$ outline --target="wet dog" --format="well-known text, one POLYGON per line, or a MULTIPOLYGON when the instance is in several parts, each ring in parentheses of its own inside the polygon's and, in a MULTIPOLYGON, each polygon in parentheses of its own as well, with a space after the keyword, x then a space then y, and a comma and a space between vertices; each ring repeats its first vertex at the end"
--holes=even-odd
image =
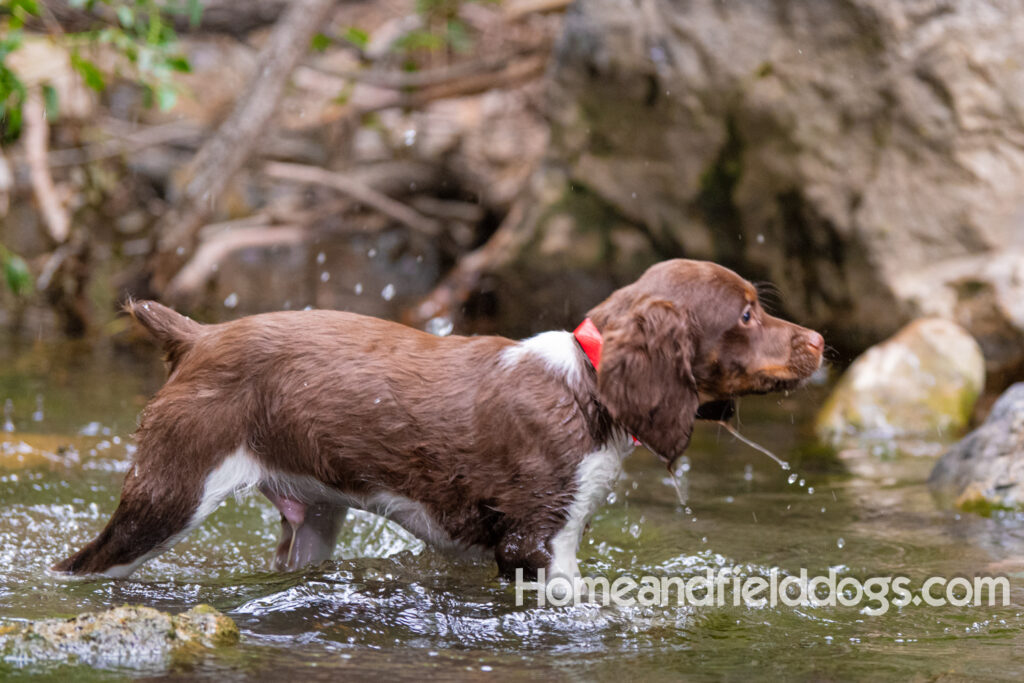
POLYGON ((576 332, 552 331, 519 342, 497 336, 437 337, 391 322, 344 312, 318 311, 268 313, 217 325, 201 325, 155 302, 130 302, 126 308, 164 347, 170 367, 169 379, 144 410, 137 436, 138 448, 113 517, 95 540, 53 568, 64 573, 124 576, 185 537, 235 491, 256 486, 281 513, 281 536, 273 564, 288 571, 329 559, 348 508, 353 507, 384 515, 431 544, 455 551, 482 549, 493 554, 502 574, 577 576, 576 552, 587 521, 615 483, 624 458, 638 441, 670 464, 686 449, 701 403, 795 387, 819 367, 825 341, 818 333, 768 315, 760 306, 755 288, 732 271, 708 262, 672 260, 651 267, 641 278, 594 307, 576 332))

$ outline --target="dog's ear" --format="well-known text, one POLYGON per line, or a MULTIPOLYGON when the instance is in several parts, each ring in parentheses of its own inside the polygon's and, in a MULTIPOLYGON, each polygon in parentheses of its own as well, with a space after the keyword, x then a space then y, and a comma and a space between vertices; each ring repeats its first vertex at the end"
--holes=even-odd
POLYGON ((627 310, 604 318, 602 332, 604 341, 598 373, 598 394, 612 417, 671 466, 685 450, 689 442, 699 402, 698 394, 691 366, 693 355, 693 331, 685 315, 669 301, 644 296, 634 300, 627 310))

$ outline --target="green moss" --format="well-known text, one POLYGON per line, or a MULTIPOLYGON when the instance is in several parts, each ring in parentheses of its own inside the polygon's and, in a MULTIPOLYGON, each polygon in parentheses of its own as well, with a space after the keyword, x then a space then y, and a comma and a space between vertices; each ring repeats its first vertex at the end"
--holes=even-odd
POLYGON ((1015 511, 1011 507, 999 504, 985 498, 979 497, 971 497, 964 500, 958 501, 956 507, 963 512, 967 513, 976 514, 987 518, 992 517, 994 513, 1002 511, 1015 511))

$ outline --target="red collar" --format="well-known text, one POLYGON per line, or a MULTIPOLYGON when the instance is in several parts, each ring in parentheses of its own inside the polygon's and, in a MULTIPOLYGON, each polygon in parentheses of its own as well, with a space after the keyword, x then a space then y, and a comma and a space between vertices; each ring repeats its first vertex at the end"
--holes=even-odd
MULTIPOLYGON (((590 318, 585 318, 574 331, 574 336, 576 340, 593 366, 596 371, 599 367, 603 342, 602 335, 590 318)), ((643 444, 635 436, 630 435, 631 442, 635 446, 643 444)))
POLYGON ((600 362, 603 343, 602 335, 590 318, 585 318, 575 330, 573 334, 577 341, 595 369, 598 369, 600 362))

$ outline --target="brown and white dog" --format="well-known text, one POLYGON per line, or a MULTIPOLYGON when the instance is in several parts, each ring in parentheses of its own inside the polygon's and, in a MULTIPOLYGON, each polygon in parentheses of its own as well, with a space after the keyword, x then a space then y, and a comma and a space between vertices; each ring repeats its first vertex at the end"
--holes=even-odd
POLYGON ((612 487, 636 438, 670 464, 686 449, 701 402, 795 387, 819 367, 824 343, 820 334, 765 314, 753 286, 728 269, 706 262, 671 260, 651 267, 636 283, 618 290, 593 310, 576 334, 553 330, 519 342, 496 336, 437 337, 391 322, 339 311, 274 312, 216 325, 201 325, 155 302, 130 302, 126 309, 164 345, 170 367, 170 378, 143 412, 137 436, 138 448, 114 515, 96 539, 53 568, 64 573, 124 576, 182 539, 235 491, 257 486, 280 510, 282 531, 274 566, 287 571, 329 559, 348 507, 384 515, 435 546, 456 550, 482 549, 493 553, 502 574, 512 576, 519 567, 529 577, 543 567, 548 577, 578 575, 576 552, 587 521, 612 487))

